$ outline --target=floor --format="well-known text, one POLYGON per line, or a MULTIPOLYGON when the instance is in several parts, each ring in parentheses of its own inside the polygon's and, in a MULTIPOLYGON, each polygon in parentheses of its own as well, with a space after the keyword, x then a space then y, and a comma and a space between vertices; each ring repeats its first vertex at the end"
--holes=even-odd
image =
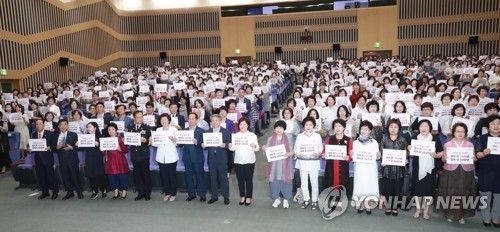
MULTIPOLYGON (((443 217, 432 213, 429 221, 412 219, 411 212, 400 211, 399 217, 385 216, 383 210, 375 210, 371 216, 364 214, 358 215, 355 209, 349 207, 346 213, 329 221, 323 219, 319 211, 301 209, 299 205, 292 203, 289 209, 279 208, 275 209, 271 207, 272 201, 268 195, 269 188, 264 178, 266 159, 260 151, 257 156, 256 171, 254 177, 254 199, 251 206, 238 206, 239 201, 236 177, 232 174, 230 181, 231 204, 227 206, 223 204, 222 199, 212 205, 195 200, 191 202, 185 202, 186 193, 179 193, 176 202, 163 202, 160 190, 154 190, 151 201, 134 201, 134 193, 124 200, 101 199, 91 200, 87 192, 83 201, 75 198, 65 201, 61 201, 61 192, 58 200, 45 199, 40 201, 36 199, 38 195, 29 196, 37 192, 26 188, 15 191, 17 184, 10 174, 0 175, 0 231, 5 232, 24 231, 49 232, 68 231, 74 232, 81 231, 171 231, 268 231, 337 231, 348 229, 344 231, 426 231, 499 231, 498 228, 487 228, 482 225, 479 213, 474 217, 466 220, 466 225, 461 225, 457 222, 450 223, 443 217)), ((260 144, 264 144, 272 131, 268 129, 263 137, 259 137, 260 144)))

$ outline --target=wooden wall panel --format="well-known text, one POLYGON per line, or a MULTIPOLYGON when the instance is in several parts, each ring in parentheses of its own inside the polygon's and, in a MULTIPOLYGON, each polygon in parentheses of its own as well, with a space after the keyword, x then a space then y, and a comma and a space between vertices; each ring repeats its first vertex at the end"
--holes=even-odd
POLYGON ((449 56, 457 54, 473 54, 475 55, 497 53, 500 49, 500 1, 495 0, 399 0, 399 24, 398 28, 399 50, 399 55, 406 56, 433 55, 438 54, 449 56), (468 38, 473 35, 479 36, 479 43, 474 45, 468 45, 468 38))

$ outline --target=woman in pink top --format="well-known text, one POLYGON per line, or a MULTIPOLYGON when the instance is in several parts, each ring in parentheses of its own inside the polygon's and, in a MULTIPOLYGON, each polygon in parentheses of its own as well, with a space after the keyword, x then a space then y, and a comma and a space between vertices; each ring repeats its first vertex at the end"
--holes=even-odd
MULTIPOLYGON (((462 197, 471 198, 476 197, 477 194, 476 185, 474 178, 474 164, 451 164, 447 162, 448 148, 462 147, 463 148, 473 148, 475 146, 470 142, 465 139, 468 132, 467 126, 463 123, 458 122, 452 128, 452 133, 453 139, 444 144, 444 155, 441 157, 444 164, 444 169, 439 182, 437 194, 439 198, 443 198, 444 202, 455 202, 451 197, 455 196, 460 197, 459 204, 449 204, 459 208, 446 207, 446 204, 436 205, 435 212, 446 217, 449 222, 458 220, 460 224, 464 224, 465 222, 464 218, 473 217, 475 214, 475 207, 464 208, 462 197)), ((476 158, 473 154, 472 158, 475 162, 476 158)))

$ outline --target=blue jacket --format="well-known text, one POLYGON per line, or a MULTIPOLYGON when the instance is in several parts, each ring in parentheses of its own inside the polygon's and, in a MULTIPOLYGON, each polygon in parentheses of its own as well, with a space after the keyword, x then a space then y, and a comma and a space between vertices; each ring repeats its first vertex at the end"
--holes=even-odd
MULTIPOLYGON (((204 163, 205 160, 203 152, 201 145, 203 141, 203 134, 205 131, 201 128, 197 126, 196 126, 194 130, 194 137, 197 141, 197 145, 191 144, 187 144, 183 145, 183 152, 182 161, 185 163, 195 162, 199 162, 204 163)), ((185 130, 189 130, 189 127, 184 129, 185 130)))
MULTIPOLYGON (((228 144, 231 143, 231 133, 226 129, 220 126, 219 131, 222 135, 223 143, 225 144, 225 148, 217 147, 206 147, 206 150, 208 150, 208 165, 210 166, 214 166, 227 165, 228 159, 228 144)), ((213 128, 212 128, 207 131, 207 133, 211 133, 213 132, 213 128)))

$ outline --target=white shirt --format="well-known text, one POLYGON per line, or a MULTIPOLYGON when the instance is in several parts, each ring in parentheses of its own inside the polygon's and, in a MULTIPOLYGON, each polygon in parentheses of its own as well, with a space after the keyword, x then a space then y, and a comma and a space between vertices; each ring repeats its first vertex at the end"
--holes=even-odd
MULTIPOLYGON (((323 148, 323 142, 320 135, 317 133, 311 133, 313 134, 308 136, 304 133, 302 133, 298 135, 294 148, 294 153, 296 154, 300 154, 300 151, 299 144, 303 143, 312 144, 310 143, 315 144, 317 153, 319 154, 322 152, 323 148)), ((319 171, 320 169, 320 160, 303 160, 297 159, 296 166, 295 168, 306 171, 319 171)))
POLYGON ((56 118, 60 116, 61 114, 60 109, 59 107, 55 105, 52 105, 48 107, 48 111, 54 113, 54 114, 56 118))
POLYGON ((247 137, 249 142, 249 144, 255 144, 257 148, 253 148, 249 146, 247 147, 236 147, 232 146, 230 149, 231 151, 235 151, 234 162, 236 164, 251 164, 256 162, 255 152, 256 152, 260 149, 258 142, 257 136, 253 133, 249 131, 245 132, 246 133, 239 132, 234 135, 243 135, 247 137))
POLYGON ((64 146, 63 142, 64 140, 67 136, 67 130, 66 132, 62 133, 64 132, 61 132, 58 138, 58 144, 60 144, 64 146))
MULTIPOLYGON (((156 145, 152 145, 156 147, 157 147, 156 158, 157 163, 166 164, 175 162, 179 160, 179 158, 176 146, 177 144, 172 141, 169 138, 167 144, 156 145)), ((156 129, 157 133, 159 131, 165 131, 163 132, 167 134, 167 137, 173 136, 175 138, 177 134, 178 130, 174 127, 169 127, 167 131, 163 129, 165 128, 161 127, 156 129)))

